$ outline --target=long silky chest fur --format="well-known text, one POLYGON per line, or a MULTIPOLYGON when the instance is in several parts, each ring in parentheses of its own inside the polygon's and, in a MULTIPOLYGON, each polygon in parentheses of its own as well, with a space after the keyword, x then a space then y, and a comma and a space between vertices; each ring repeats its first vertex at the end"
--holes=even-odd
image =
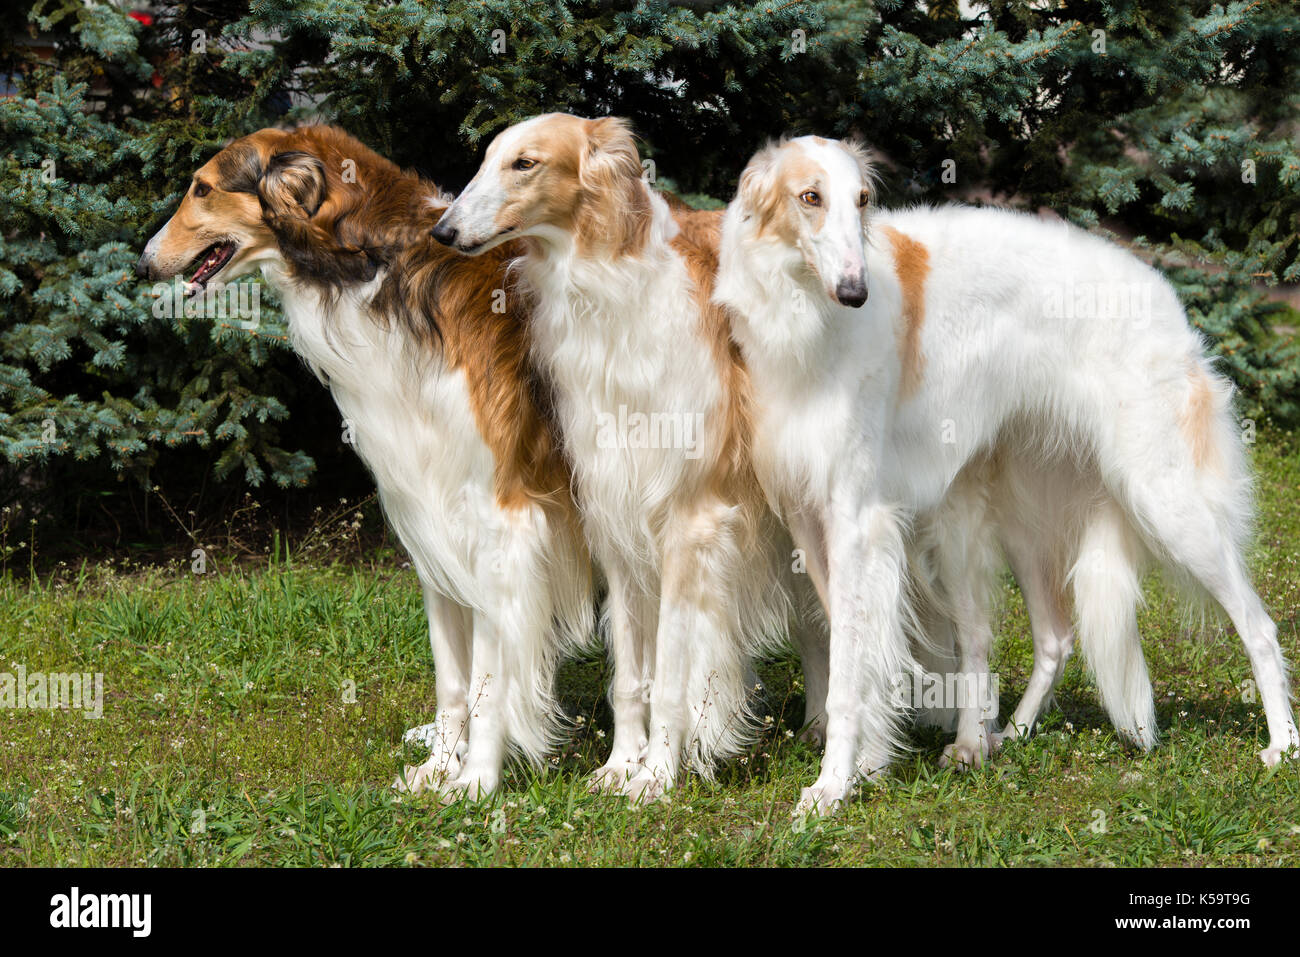
POLYGON ((677 255, 667 252, 652 268, 657 275, 644 302, 631 309, 621 298, 631 279, 618 275, 623 268, 639 272, 634 285, 644 284, 647 264, 570 263, 569 270, 531 269, 527 277, 541 295, 534 321, 534 352, 552 380, 566 446, 576 474, 586 525, 603 550, 611 549, 640 564, 654 565, 659 544, 657 529, 674 503, 682 501, 709 468, 710 443, 715 437, 721 388, 712 354, 700 338, 697 309, 683 290, 690 288, 685 266, 677 255))
POLYGON ((436 582, 444 593, 471 607, 484 607, 478 584, 481 563, 488 561, 502 522, 493 497, 494 458, 479 433, 463 371, 448 368, 437 351, 414 349, 407 338, 380 325, 364 309, 368 288, 353 293, 345 293, 331 306, 311 291, 286 291, 284 298, 294 348, 329 387, 341 414, 340 433, 352 445, 375 477, 385 513, 408 551, 422 578, 436 582))

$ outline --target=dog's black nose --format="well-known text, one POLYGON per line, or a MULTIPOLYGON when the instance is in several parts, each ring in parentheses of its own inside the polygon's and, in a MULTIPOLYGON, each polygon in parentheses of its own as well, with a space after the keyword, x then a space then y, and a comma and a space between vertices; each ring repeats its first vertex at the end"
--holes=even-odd
POLYGON ((135 272, 138 277, 143 278, 150 278, 151 274, 151 268, 146 255, 142 255, 137 261, 135 265, 135 272))
POLYGON ((863 278, 841 279, 836 288, 836 298, 841 304, 854 308, 861 307, 868 299, 868 290, 863 278))
POLYGON ((457 236, 457 230, 453 227, 449 226, 445 221, 441 221, 432 229, 432 235, 435 240, 444 245, 451 246, 455 243, 457 236))

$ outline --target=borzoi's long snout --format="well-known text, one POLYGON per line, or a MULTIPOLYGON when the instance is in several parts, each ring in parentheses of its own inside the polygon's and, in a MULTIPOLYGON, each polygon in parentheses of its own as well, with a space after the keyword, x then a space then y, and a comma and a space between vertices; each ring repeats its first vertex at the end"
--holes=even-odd
POLYGON ((501 229, 496 221, 503 199, 500 189, 494 189, 491 184, 484 184, 481 171, 446 210, 430 234, 438 242, 470 256, 485 251, 493 241, 509 231, 501 229))
POLYGON ((819 239, 819 272, 829 295, 840 304, 853 308, 861 307, 868 299, 868 288, 863 227, 856 208, 843 206, 836 215, 828 216, 819 239))

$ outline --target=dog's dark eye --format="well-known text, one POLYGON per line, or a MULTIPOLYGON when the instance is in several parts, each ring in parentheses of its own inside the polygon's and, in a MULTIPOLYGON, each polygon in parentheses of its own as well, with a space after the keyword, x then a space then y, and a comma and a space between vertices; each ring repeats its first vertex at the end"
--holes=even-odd
POLYGON ((799 198, 806 205, 813 207, 819 207, 821 204, 821 197, 817 192, 809 190, 802 193, 799 198))
POLYGON ((537 165, 537 161, 524 157, 520 157, 513 162, 512 169, 519 171, 524 171, 529 170, 537 165))
POLYGON ((211 186, 202 182, 196 182, 193 189, 194 197, 201 198, 207 196, 211 191, 211 186))
POLYGON ((860 208, 865 208, 869 201, 869 195, 867 191, 863 190, 859 195, 858 204, 860 208))

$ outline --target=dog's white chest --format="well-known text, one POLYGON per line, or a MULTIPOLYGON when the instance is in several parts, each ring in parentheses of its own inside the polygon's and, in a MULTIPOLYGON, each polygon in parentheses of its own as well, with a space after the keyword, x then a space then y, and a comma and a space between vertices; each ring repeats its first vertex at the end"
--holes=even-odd
POLYGON ((493 497, 494 459, 478 428, 464 372, 449 368, 434 349, 416 352, 407 337, 379 326, 360 306, 345 298, 327 315, 315 296, 304 294, 284 296, 293 346, 328 385, 340 412, 340 437, 353 447, 374 475, 385 513, 422 576, 439 584, 446 593, 469 604, 476 604, 477 580, 501 532, 502 522, 493 497))
POLYGON ((718 423, 721 387, 712 354, 699 329, 698 310, 690 296, 684 264, 673 256, 652 276, 577 277, 576 282, 546 290, 534 321, 534 351, 553 382, 566 448, 574 467, 586 522, 594 537, 606 546, 648 558, 658 550, 657 531, 675 496, 701 471, 718 423), (644 290, 634 307, 624 299, 628 286, 644 290))

